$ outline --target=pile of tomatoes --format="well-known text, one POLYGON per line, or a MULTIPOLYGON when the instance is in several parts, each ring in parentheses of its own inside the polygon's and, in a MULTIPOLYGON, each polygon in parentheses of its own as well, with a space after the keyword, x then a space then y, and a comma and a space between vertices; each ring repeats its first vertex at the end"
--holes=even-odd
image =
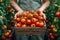
POLYGON ((12 36, 12 33, 11 35, 12 31, 10 30, 7 31, 7 32, 2 35, 2 40, 6 40, 6 38, 10 38, 11 40, 12 36))
POLYGON ((48 35, 50 39, 51 40, 56 40, 58 38, 58 34, 54 33, 56 34, 52 33, 48 33, 50 34, 48 35))
POLYGON ((58 38, 58 36, 57 31, 58 33, 57 27, 56 29, 54 24, 51 24, 49 30, 48 28, 49 34, 50 35, 48 35, 50 39, 50 40, 54 40, 58 38))
POLYGON ((41 27, 41 28, 45 26, 44 19, 45 21, 44 16, 39 10, 35 12, 36 11, 32 10, 30 11, 25 11, 21 13, 18 14, 17 12, 16 16, 16 20, 15 18, 16 24, 15 26, 19 28, 22 27, 22 28, 31 27, 41 27))

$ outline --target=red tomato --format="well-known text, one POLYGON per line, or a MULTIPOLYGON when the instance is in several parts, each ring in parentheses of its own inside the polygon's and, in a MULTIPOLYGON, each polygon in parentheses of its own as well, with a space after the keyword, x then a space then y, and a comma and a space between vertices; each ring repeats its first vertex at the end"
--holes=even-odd
POLYGON ((52 36, 48 37, 53 40, 54 38, 53 34, 52 36))
POLYGON ((50 34, 48 35, 50 39, 54 39, 54 37, 52 33, 48 33, 50 34))
POLYGON ((29 13, 29 11, 26 11, 27 16, 29 13))
POLYGON ((27 19, 27 17, 24 17, 24 19, 27 19))
POLYGON ((38 19, 34 18, 32 18, 32 23, 34 23, 38 21, 38 19))
POLYGON ((39 20, 44 21, 44 17, 39 17, 39 20))
POLYGON ((4 24, 2 27, 3 30, 6 30, 7 28, 6 24, 5 26, 4 24))
POLYGON ((22 28, 26 28, 27 26, 28 25, 24 24, 23 23, 22 28))
POLYGON ((50 24, 50 29, 52 29, 56 26, 52 24, 51 26, 50 24))
POLYGON ((36 25, 35 24, 31 24, 31 27, 36 27, 36 25))
POLYGON ((29 19, 27 19, 27 24, 31 24, 31 20, 29 19))
POLYGON ((21 23, 26 23, 26 19, 22 18, 24 19, 21 19, 21 23))
POLYGON ((42 22, 40 22, 39 25, 39 27, 44 27, 46 25, 42 22))
POLYGON ((21 18, 22 16, 22 14, 16 14, 16 18, 21 18))
POLYGON ((23 16, 27 16, 26 10, 25 12, 23 12, 22 16, 23 14, 23 16))
POLYGON ((12 37, 12 35, 10 35, 7 37, 11 39, 12 37))
POLYGON ((20 17, 19 16, 16 12, 16 18, 20 17))
POLYGON ((21 27, 21 25, 22 24, 18 23, 17 22, 16 27, 21 27))
POLYGON ((13 32, 10 30, 7 31, 11 34, 13 32))
POLYGON ((36 18, 38 18, 38 14, 36 13, 34 13, 33 17, 36 18))
POLYGON ((9 6, 6 7, 9 9, 13 8, 9 5, 9 6))
POLYGON ((38 10, 38 11, 35 12, 38 14, 42 13, 38 10))
POLYGON ((49 32, 49 36, 52 36, 54 34, 50 33, 49 32))
POLYGON ((35 24, 38 28, 39 26, 39 22, 36 22, 35 24))
POLYGON ((20 22, 20 18, 16 18, 16 22, 20 22))
POLYGON ((10 10, 7 11, 10 13, 12 13, 14 11, 10 9, 10 10))
POLYGON ((44 17, 42 13, 40 13, 39 16, 44 17))
POLYGON ((33 15, 31 13, 27 15, 27 18, 33 18, 33 15))
POLYGON ((60 18, 60 12, 57 12, 56 15, 56 17, 60 18))
POLYGON ((8 32, 6 34, 5 32, 5 37, 7 37, 11 34, 8 32))

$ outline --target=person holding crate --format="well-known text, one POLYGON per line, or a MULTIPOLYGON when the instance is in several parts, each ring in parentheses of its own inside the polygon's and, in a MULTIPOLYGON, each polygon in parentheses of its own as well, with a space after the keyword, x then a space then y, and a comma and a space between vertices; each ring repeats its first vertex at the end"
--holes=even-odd
MULTIPOLYGON (((46 17, 44 13, 43 13, 46 8, 47 10, 47 6, 48 7, 50 3, 49 0, 11 0, 11 3, 12 7, 17 11, 16 15, 18 13, 22 13, 24 11, 36 10, 34 11, 38 10, 43 14, 45 19, 46 19, 46 17)), ((44 37, 42 36, 31 36, 30 39, 33 40, 44 40, 44 37)), ((29 36, 24 35, 20 35, 20 36, 21 37, 17 36, 18 39, 17 40, 29 40, 29 36), (19 38, 20 38, 21 39, 19 39, 19 38)))

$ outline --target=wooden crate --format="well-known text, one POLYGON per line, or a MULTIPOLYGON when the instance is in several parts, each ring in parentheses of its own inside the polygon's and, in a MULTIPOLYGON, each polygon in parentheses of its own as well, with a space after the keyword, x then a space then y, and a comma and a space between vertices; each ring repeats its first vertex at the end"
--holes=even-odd
POLYGON ((46 30, 46 27, 42 28, 38 27, 33 27, 21 28, 16 28, 15 26, 14 30, 15 28, 15 34, 18 35, 25 35, 23 34, 30 35, 44 35, 46 30))

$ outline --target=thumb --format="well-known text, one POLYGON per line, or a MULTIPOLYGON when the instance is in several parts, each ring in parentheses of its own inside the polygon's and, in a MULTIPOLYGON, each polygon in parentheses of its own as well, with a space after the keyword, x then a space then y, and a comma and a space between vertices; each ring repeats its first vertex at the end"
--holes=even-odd
POLYGON ((41 12, 43 15, 45 20, 46 20, 46 16, 41 10, 41 12))

